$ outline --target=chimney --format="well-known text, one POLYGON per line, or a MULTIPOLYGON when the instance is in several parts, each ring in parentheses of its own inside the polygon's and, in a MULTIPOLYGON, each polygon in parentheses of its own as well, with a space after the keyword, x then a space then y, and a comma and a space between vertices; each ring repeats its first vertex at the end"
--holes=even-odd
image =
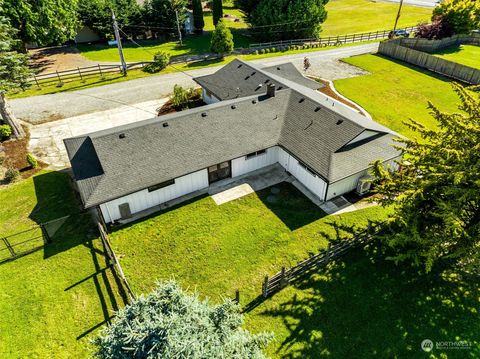
POLYGON ((275 97, 276 85, 272 83, 269 83, 267 86, 267 93, 266 93, 268 97, 275 97))

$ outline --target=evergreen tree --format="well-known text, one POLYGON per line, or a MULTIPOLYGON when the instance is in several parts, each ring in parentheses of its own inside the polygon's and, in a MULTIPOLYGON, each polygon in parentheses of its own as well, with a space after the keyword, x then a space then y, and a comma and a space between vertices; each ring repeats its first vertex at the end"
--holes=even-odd
POLYGON ((433 116, 438 122, 438 129, 431 130, 412 120, 407 124, 422 136, 420 140, 400 139, 405 157, 400 171, 391 173, 382 168, 378 161, 373 170, 380 181, 376 191, 382 195, 381 204, 386 205, 395 204, 395 213, 385 236, 386 244, 396 252, 392 257, 396 261, 406 261, 416 266, 424 266, 428 273, 437 261, 454 263, 476 271, 480 269, 480 104, 478 96, 455 84, 454 88, 461 100, 460 113, 449 114, 440 112, 434 105, 428 104, 433 116))
POLYGON ((175 282, 170 281, 159 285, 150 295, 141 297, 118 312, 112 324, 104 329, 100 336, 93 340, 97 347, 95 355, 99 358, 160 358, 164 359, 185 358, 241 358, 262 359, 266 358, 260 350, 271 340, 271 335, 264 334, 254 335, 241 328, 243 322, 243 318, 239 311, 239 306, 230 300, 226 300, 223 304, 212 306, 206 301, 200 301, 197 296, 185 294, 175 282))
POLYGON ((246 19, 252 27, 251 31, 254 36, 261 40, 278 40, 287 39, 319 37, 321 30, 321 24, 327 19, 327 12, 325 9, 328 0, 261 0, 257 6, 247 15, 246 19))
POLYGON ((30 43, 35 43, 40 46, 44 46, 56 44, 61 44, 75 37, 78 25, 77 16, 77 0, 4 0, 0 7, 0 15, 9 19, 10 25, 18 31, 17 37, 21 40, 23 50, 30 43))
POLYGON ((217 26, 219 20, 223 18, 223 7, 222 0, 213 0, 212 5, 212 13, 214 26, 217 26))
POLYGON ((13 137, 22 138, 25 134, 21 126, 10 109, 5 95, 7 91, 14 89, 26 89, 29 85, 28 79, 32 74, 27 65, 28 57, 15 51, 18 47, 20 41, 13 39, 17 32, 12 28, 5 17, 0 17, 0 113, 2 120, 8 124, 12 129, 13 137))
POLYGON ((202 33, 205 25, 204 22, 203 12, 203 8, 201 0, 192 0, 193 16, 193 22, 194 28, 196 33, 202 33))
POLYGON ((220 19, 212 35, 210 47, 212 52, 219 55, 223 58, 225 54, 233 51, 234 47, 233 36, 229 28, 224 23, 223 19, 220 19))

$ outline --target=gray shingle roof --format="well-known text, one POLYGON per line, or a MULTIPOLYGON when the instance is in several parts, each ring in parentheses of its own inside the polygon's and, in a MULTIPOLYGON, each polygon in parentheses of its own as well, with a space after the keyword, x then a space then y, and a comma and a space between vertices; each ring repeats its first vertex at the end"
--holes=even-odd
POLYGON ((284 78, 306 87, 313 89, 317 89, 323 87, 323 85, 305 77, 297 70, 293 64, 284 64, 266 68, 260 68, 236 58, 213 74, 195 78, 194 80, 204 88, 211 92, 220 100, 226 100, 261 94, 265 92, 267 84, 273 82, 272 75, 276 75, 275 79, 275 83, 279 89, 284 89, 288 87, 284 82, 284 78))
MULTIPOLYGON (((375 159, 388 159, 398 156, 398 151, 390 147, 394 133, 379 124, 360 115, 324 95, 283 78, 286 88, 276 92, 276 97, 268 97, 263 94, 231 100, 110 129, 75 138, 66 139, 65 143, 75 176, 85 207, 90 207, 146 188, 155 184, 194 172, 215 164, 243 156, 249 153, 277 145, 284 147, 328 181, 332 182, 364 169, 375 159), (366 129, 380 133, 374 140, 361 142, 354 146, 345 146, 366 129)), ((276 75, 271 75, 271 80, 280 83, 276 75)))

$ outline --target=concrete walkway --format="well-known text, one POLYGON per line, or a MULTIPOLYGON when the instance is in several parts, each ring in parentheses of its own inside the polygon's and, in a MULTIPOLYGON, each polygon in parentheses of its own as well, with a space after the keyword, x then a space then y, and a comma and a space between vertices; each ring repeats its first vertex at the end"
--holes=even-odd
POLYGON ((155 100, 127 106, 120 106, 114 109, 77 116, 37 125, 29 125, 30 135, 29 150, 40 160, 47 163, 54 169, 59 169, 70 167, 70 165, 63 141, 63 139, 77 136, 130 123, 148 119, 156 116, 156 109, 164 104, 169 98, 159 100, 155 100))
MULTIPOLYGON (((159 75, 76 91, 31 97, 11 100, 10 104, 14 112, 19 119, 33 124, 44 122, 50 118, 67 118, 89 113, 108 110, 116 108, 120 105, 141 103, 162 98, 170 94, 175 84, 187 87, 196 85, 192 77, 210 74, 216 71, 220 67, 211 67, 207 68, 159 75)), ((331 80, 356 76, 366 73, 362 70, 337 60, 337 59, 368 53, 372 53, 378 51, 378 43, 371 43, 357 46, 345 47, 336 49, 295 54, 261 59, 252 61, 256 65, 272 66, 280 63, 291 62, 301 70, 303 66, 303 57, 308 56, 312 65, 307 74, 331 80)))
POLYGON ((370 207, 378 205, 378 203, 374 202, 360 201, 352 204, 342 196, 340 196, 335 198, 320 205, 320 208, 325 212, 330 215, 336 215, 344 213, 351 212, 370 207))

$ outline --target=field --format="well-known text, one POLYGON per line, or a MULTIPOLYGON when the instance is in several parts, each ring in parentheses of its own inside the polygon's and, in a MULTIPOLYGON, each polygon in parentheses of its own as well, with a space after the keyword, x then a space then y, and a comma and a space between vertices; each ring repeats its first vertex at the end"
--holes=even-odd
POLYGON ((480 69, 480 46, 470 45, 461 45, 459 46, 451 47, 441 50, 434 55, 444 59, 475 68, 480 69))
POLYGON ((53 243, 40 250, 0 265, 0 357, 5 358, 35 357, 40 358, 56 358, 87 357, 89 353, 89 341, 97 330, 111 318, 113 311, 125 304, 118 292, 116 283, 110 269, 106 267, 101 246, 89 216, 79 215, 78 204, 71 188, 68 175, 57 172, 41 172, 40 174, 16 184, 0 189, 0 236, 12 233, 29 228, 39 223, 70 215, 61 226, 53 237, 53 243))
MULTIPOLYGON (((423 339, 444 340, 451 338, 470 340, 478 353, 478 321, 471 320, 471 315, 480 309, 478 299, 479 285, 466 282, 456 275, 441 272, 430 276, 421 275, 406 268, 396 267, 388 261, 376 245, 354 251, 329 266, 305 276, 264 302, 256 302, 264 275, 276 273, 282 265, 290 266, 325 247, 329 240, 336 238, 335 228, 349 228, 365 225, 366 221, 385 218, 389 211, 376 206, 339 216, 327 216, 289 184, 281 184, 279 198, 273 203, 268 199, 272 192, 267 189, 219 206, 209 197, 200 198, 150 218, 114 231, 111 235, 112 245, 121 258, 122 265, 131 285, 137 293, 150 291, 157 280, 175 278, 183 287, 209 297, 214 303, 225 297, 233 298, 235 289, 240 289, 240 302, 244 308, 253 303, 259 304, 246 313, 246 327, 253 332, 267 331, 275 333, 275 341, 269 346, 267 354, 274 358, 356 358, 425 357, 419 346, 423 339)), ((451 351, 446 357, 455 357, 459 352, 451 351)))
MULTIPOLYGON (((391 3, 374 2, 367 0, 331 0, 327 5, 328 17, 323 26, 322 37, 391 29, 399 6, 391 3)), ((177 41, 172 41, 161 43, 153 41, 141 42, 142 47, 129 43, 124 43, 124 53, 127 62, 150 61, 156 51, 168 51, 171 56, 200 54, 209 52, 211 32, 214 30, 211 12, 204 12, 204 18, 205 22, 204 35, 187 36, 184 40, 184 45, 180 46, 177 41)), ((251 40, 244 31, 247 26, 242 19, 241 12, 233 7, 231 2, 224 2, 224 14, 230 14, 232 19, 237 18, 242 21, 236 22, 227 19, 226 23, 232 30, 234 37, 235 47, 248 47, 251 40)), ((79 45, 78 47, 83 56, 91 60, 102 62, 118 62, 118 50, 114 47, 103 45, 79 45)), ((429 19, 431 9, 404 5, 399 24, 399 27, 412 26, 429 19)))
POLYGON ((376 121, 390 128, 407 137, 413 138, 417 135, 403 123, 411 118, 429 128, 435 128, 436 124, 427 107, 429 100, 443 111, 454 112, 458 111, 459 100, 453 89, 449 79, 434 74, 428 71, 377 55, 363 55, 342 60, 367 71, 371 74, 353 78, 338 80, 334 82, 335 86, 340 93, 364 107, 373 117, 376 121))

